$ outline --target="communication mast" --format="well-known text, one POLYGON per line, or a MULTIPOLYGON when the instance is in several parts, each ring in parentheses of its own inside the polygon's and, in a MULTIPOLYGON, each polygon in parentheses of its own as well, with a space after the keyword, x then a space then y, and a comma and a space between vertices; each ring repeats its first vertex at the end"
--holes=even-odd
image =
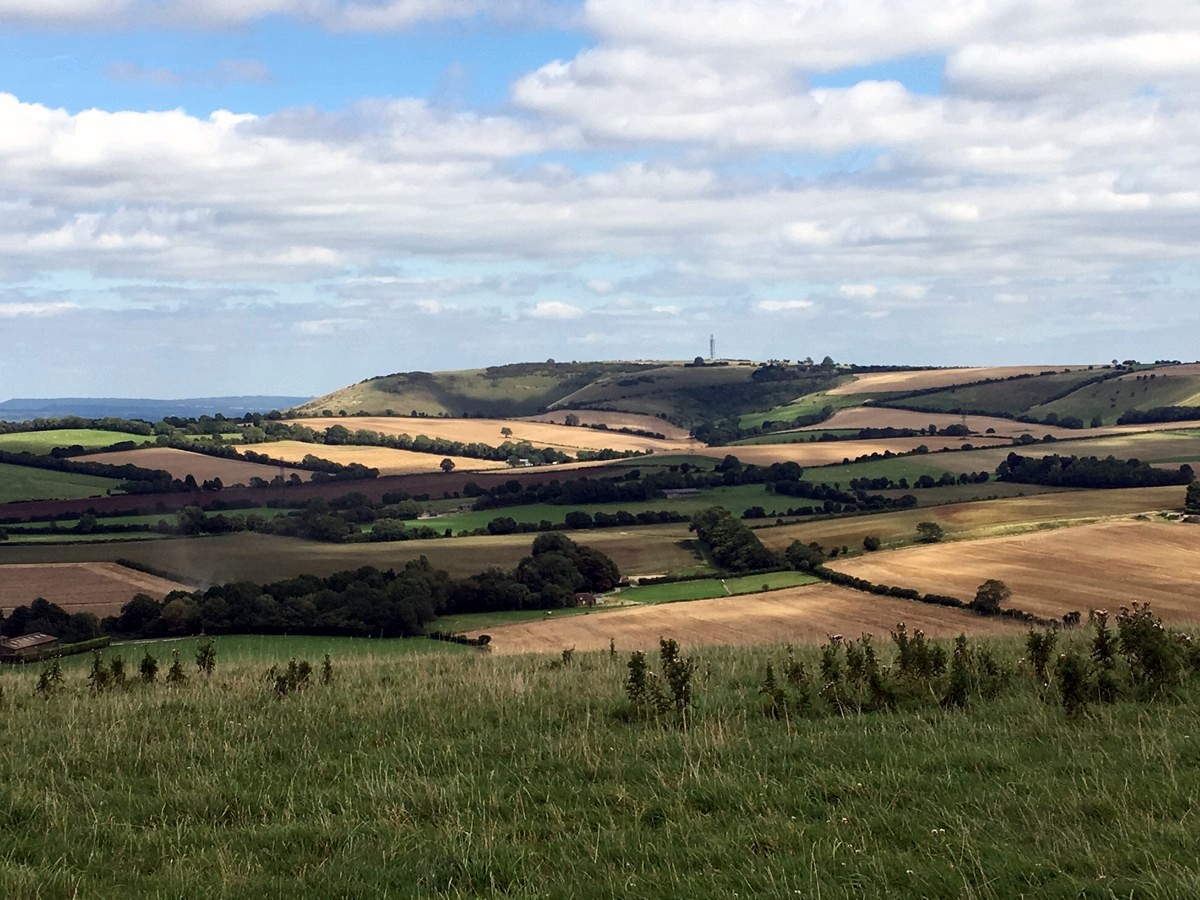
POLYGON ((709 361, 712 362, 715 358, 715 335, 710 334, 710 344, 709 361))

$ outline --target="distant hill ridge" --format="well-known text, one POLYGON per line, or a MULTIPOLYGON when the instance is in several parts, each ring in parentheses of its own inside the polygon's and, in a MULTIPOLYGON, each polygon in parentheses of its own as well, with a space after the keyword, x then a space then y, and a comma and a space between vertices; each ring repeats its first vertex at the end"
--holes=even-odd
POLYGON ((308 401, 310 397, 257 395, 172 399, 126 398, 15 398, 0 402, 0 421, 22 421, 39 418, 58 418, 66 416, 77 416, 85 418, 139 418, 156 421, 166 416, 194 417, 221 414, 234 417, 245 413, 288 409, 308 401))

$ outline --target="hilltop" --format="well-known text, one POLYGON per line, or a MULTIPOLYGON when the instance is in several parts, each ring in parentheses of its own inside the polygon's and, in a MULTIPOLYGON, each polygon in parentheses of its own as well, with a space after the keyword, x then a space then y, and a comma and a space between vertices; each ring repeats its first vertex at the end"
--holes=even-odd
POLYGON ((547 362, 514 364, 471 370, 396 373, 367 379, 296 407, 292 414, 303 417, 352 415, 517 418, 576 410, 613 411, 650 416, 687 428, 721 423, 719 437, 729 439, 817 424, 842 409, 872 405, 913 412, 997 417, 1071 428, 1112 426, 1130 413, 1200 404, 1200 365, 1172 363, 1140 364, 1130 360, 1120 364, 940 368, 835 364, 829 359, 820 364, 774 360, 762 363, 745 360, 547 362))

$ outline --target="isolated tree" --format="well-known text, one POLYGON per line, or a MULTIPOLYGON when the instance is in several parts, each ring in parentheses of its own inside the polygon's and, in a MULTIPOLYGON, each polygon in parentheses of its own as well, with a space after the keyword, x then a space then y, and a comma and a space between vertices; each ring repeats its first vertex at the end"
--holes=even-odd
POLYGON ((876 551, 880 549, 881 543, 880 539, 876 536, 866 536, 863 540, 863 546, 866 551, 876 551))
POLYGON ((509 438, 514 434, 511 428, 507 426, 503 426, 500 431, 502 436, 506 438, 509 438))
POLYGON ((995 579, 988 579, 978 587, 974 599, 970 602, 969 607, 974 610, 985 614, 994 615, 999 613, 1003 604, 1010 599, 1012 592, 1005 582, 995 579))
POLYGON ((440 463, 440 467, 444 473, 450 473, 455 467, 454 461, 448 458, 444 458, 440 463))
POLYGON ((1200 481, 1194 481, 1187 487, 1185 502, 1185 508, 1187 512, 1195 514, 1200 514, 1200 481))
POLYGON ((574 427, 580 425, 580 420, 578 416, 572 413, 565 415, 564 422, 565 425, 574 427))
POLYGON ((917 528, 918 540, 927 543, 940 542, 944 536, 944 529, 936 522, 927 521, 918 523, 917 528))

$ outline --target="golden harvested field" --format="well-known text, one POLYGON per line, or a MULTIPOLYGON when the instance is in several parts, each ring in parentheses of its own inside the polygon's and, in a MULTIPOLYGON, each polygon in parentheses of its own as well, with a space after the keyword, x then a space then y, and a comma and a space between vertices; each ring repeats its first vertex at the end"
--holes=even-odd
MULTIPOLYGON (((1136 431, 1113 429, 1118 432, 1099 437, 1024 446, 1002 446, 960 453, 948 453, 937 457, 937 463, 949 472, 958 473, 994 469, 1012 451, 1024 456, 1039 457, 1056 454, 1063 456, 1096 456, 1102 458, 1111 455, 1120 459, 1134 458, 1149 462, 1200 457, 1200 433, 1182 430, 1178 423, 1169 430, 1146 430, 1143 426, 1136 431)), ((1180 462, 1162 462, 1163 467, 1177 469, 1180 462)))
MULTIPOLYGON (((789 434, 832 429, 893 428, 924 428, 931 424, 941 428, 962 423, 962 416, 956 414, 921 412, 870 406, 860 406, 839 410, 825 422, 783 433, 789 434)), ((969 429, 982 436, 988 428, 994 428, 996 437, 1019 437, 1023 434, 1031 434, 1039 439, 1048 433, 1059 439, 1073 439, 1125 435, 1148 432, 1176 430, 1200 426, 1200 422, 1153 423, 1138 425, 1110 426, 1093 429, 1069 429, 1046 425, 1025 423, 996 417, 968 415, 965 420, 969 429)), ((970 442, 975 442, 974 438, 966 438, 970 442)))
POLYGON ((269 443, 262 452, 284 460, 298 462, 309 454, 344 465, 355 463, 378 469, 381 475, 396 475, 439 472, 442 459, 449 458, 454 462, 456 471, 478 471, 508 468, 507 462, 460 457, 444 457, 440 455, 380 447, 314 444, 295 441, 282 441, 269 443))
POLYGON ((493 651, 501 653, 558 652, 573 647, 581 651, 607 649, 611 638, 619 651, 656 648, 660 637, 671 637, 684 646, 723 644, 748 645, 821 642, 837 632, 849 638, 868 632, 883 640, 897 623, 904 622, 910 630, 920 629, 932 637, 952 637, 964 632, 972 635, 1020 633, 1023 629, 1015 622, 978 616, 964 611, 862 593, 822 583, 758 594, 643 606, 555 618, 551 615, 541 620, 496 626, 471 632, 491 634, 493 651))
MULTIPOLYGON (((231 460, 165 447, 151 447, 136 450, 80 456, 75 459, 114 465, 132 464, 143 468, 165 470, 178 479, 183 479, 190 474, 199 482, 219 478, 226 487, 238 484, 247 484, 252 477, 259 477, 269 481, 281 473, 279 467, 237 460, 231 460)), ((285 469, 282 474, 288 479, 294 473, 306 481, 311 473, 295 469, 285 469)), ((275 445, 255 445, 254 450, 272 455, 270 448, 275 445)))
POLYGON ((1134 601, 1150 603, 1154 612, 1175 625, 1200 625, 1200 525, 1129 520, 985 540, 922 546, 830 563, 833 568, 870 580, 971 599, 980 583, 991 577, 1005 582, 1014 592, 1008 605, 1041 615, 1056 617, 1074 609, 1086 614, 1090 608, 1106 608, 1113 611, 1134 601))
POLYGON ((581 424, 603 424, 613 429, 622 428, 638 429, 663 434, 666 438, 676 441, 687 441, 690 437, 690 431, 665 421, 655 416, 619 411, 564 408, 536 415, 523 417, 515 421, 522 421, 552 423, 562 423, 566 414, 575 414, 580 420, 581 424))
MULTIPOLYGON (((974 447, 997 446, 1004 448, 998 459, 1003 459, 1013 447, 1008 439, 986 440, 982 438, 945 438, 935 437, 898 438, 869 440, 805 442, 786 444, 763 444, 726 447, 706 447, 695 449, 694 454, 721 459, 729 453, 735 456, 742 462, 765 466, 775 462, 795 462, 803 466, 820 466, 841 464, 845 459, 854 460, 861 456, 890 451, 895 454, 910 452, 920 445, 925 445, 931 451, 946 449, 959 450, 964 442, 971 443, 974 447)), ((937 457, 938 462, 952 458, 959 454, 947 454, 937 457)), ((961 471, 946 465, 947 470, 956 472, 961 471)), ((966 471, 974 471, 980 466, 972 466, 966 471)))
POLYGON ((829 395, 867 394, 914 391, 976 382, 1051 371, 1061 372, 1065 369, 1078 370, 1087 366, 1045 366, 1005 366, 937 369, 875 373, 855 376, 853 380, 829 390, 829 395))
POLYGON ((100 562, 81 562, 75 563, 25 564, 0 564, 0 596, 5 614, 17 605, 26 605, 39 597, 62 606, 68 612, 91 612, 101 617, 115 614, 139 592, 160 600, 174 590, 190 590, 187 586, 112 563, 100 562))
POLYGON ((393 435, 407 434, 413 437, 420 435, 467 443, 478 442, 497 447, 507 441, 527 441, 537 448, 550 447, 570 452, 582 449, 649 450, 656 452, 684 452, 698 444, 690 439, 662 440, 593 429, 518 419, 462 419, 427 417, 354 417, 335 420, 320 418, 299 419, 295 422, 322 432, 333 424, 341 424, 352 430, 364 430, 393 435), (504 428, 511 429, 511 437, 501 433, 504 428))
MULTIPOLYGON (((870 535, 878 536, 884 543, 906 543, 915 539, 917 522, 934 521, 941 525, 949 538, 978 538, 1101 520, 1166 510, 1182 510, 1184 487, 1160 487, 1108 490, 1072 491, 996 500, 951 504, 934 508, 926 508, 757 529, 756 533, 766 546, 778 550, 785 549, 792 541, 817 542, 827 549, 843 545, 861 551, 863 537, 870 535)), ((1200 529, 1195 539, 1200 541, 1200 529)))

